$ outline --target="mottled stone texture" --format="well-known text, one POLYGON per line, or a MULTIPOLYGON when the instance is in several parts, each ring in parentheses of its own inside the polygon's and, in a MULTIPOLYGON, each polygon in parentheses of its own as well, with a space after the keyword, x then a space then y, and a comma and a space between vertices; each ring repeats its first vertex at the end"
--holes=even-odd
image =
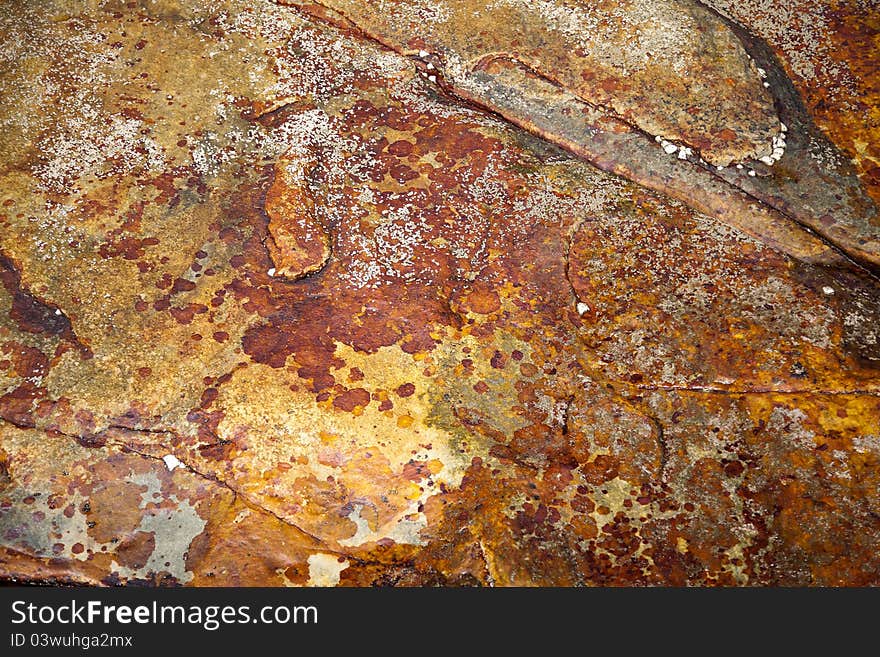
MULTIPOLYGON (((689 92, 710 103, 718 80, 701 84, 700 72, 740 67, 722 107, 735 128, 716 158, 762 155, 757 143, 785 112, 797 112, 788 141, 815 164, 750 163, 714 174, 692 153, 670 155, 643 131, 663 119, 683 145, 702 133, 710 114, 665 115, 611 84, 629 64, 623 53, 646 3, 598 24, 576 64, 606 81, 598 98, 593 85, 553 77, 570 34, 529 55, 530 73, 486 66, 457 80, 435 55, 464 49, 444 36, 396 47, 381 29, 463 19, 472 2, 378 2, 375 16, 339 15, 348 3, 299 6, 256 0, 4 1, 0 9, 0 579, 43 583, 196 585, 873 585, 880 575, 880 283, 839 251, 860 257, 874 248, 834 222, 870 228, 869 204, 880 198, 876 15, 854 3, 803 3, 812 21, 776 2, 708 3, 746 28, 744 33, 694 2, 662 3, 711 23, 723 48, 701 53, 689 92), (796 223, 838 195, 852 217, 832 217, 819 238, 796 223), (567 112, 586 97, 592 128, 579 130, 567 112), (777 58, 766 88, 753 75, 758 57, 777 58)), ((562 2, 537 2, 550 26, 562 2)), ((524 4, 507 0, 482 4, 517 12, 524 4)), ((668 46, 667 57, 688 42, 687 30, 668 46)))

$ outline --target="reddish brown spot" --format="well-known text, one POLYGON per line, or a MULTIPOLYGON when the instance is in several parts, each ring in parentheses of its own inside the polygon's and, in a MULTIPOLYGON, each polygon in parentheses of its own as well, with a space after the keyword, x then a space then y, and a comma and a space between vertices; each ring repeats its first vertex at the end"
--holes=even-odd
POLYGON ((0 417, 1 417, 18 426, 31 428, 35 426, 33 414, 37 399, 42 399, 45 395, 45 390, 38 388, 31 383, 27 382, 0 397, 0 417))
POLYGON ((619 89, 622 85, 620 81, 616 79, 610 78, 601 81, 598 86, 603 90, 608 92, 612 94, 619 89))
POLYGON ((126 260, 140 260, 145 254, 145 249, 159 244, 159 239, 151 237, 145 238, 127 237, 123 237, 102 244, 99 250, 101 257, 105 259, 120 257, 120 256, 126 260))
POLYGON ((177 278, 174 282, 171 291, 172 294, 176 294, 182 292, 194 290, 196 288, 196 284, 194 282, 181 278, 177 278))
POLYGON ((364 408, 370 403, 370 395, 367 390, 360 388, 355 388, 344 392, 334 398, 333 403, 335 407, 349 412, 354 411, 356 407, 364 408))
POLYGON ((593 461, 582 466, 584 477, 592 484, 599 485, 618 476, 619 468, 619 464, 616 458, 612 456, 599 454, 593 461))
POLYGON ((409 181, 419 178, 420 173, 409 167, 403 164, 396 164, 391 167, 389 172, 392 178, 393 178, 400 184, 404 184, 409 181))
POLYGON ((49 368, 49 359, 38 349, 17 343, 11 342, 9 343, 4 343, 0 352, 7 354, 11 357, 16 375, 23 378, 38 377, 45 375, 49 368))
POLYGON ((0 283, 12 295, 12 307, 9 314, 10 318, 24 331, 37 334, 46 333, 50 335, 60 335, 75 342, 69 319, 52 307, 42 302, 22 288, 20 274, 14 267, 11 261, 0 255, 0 283))
POLYGON ((388 152, 399 157, 405 157, 411 154, 414 150, 414 146, 412 142, 405 140, 399 140, 390 144, 387 148, 388 152))
POLYGON ((178 323, 185 325, 190 324, 193 320, 195 315, 206 313, 208 310, 207 305, 191 303, 181 307, 172 307, 169 311, 178 323))
POLYGON ((206 445, 200 445, 198 449, 200 455, 207 459, 223 462, 229 461, 234 453, 235 447, 232 441, 222 440, 206 445))
POLYGON ((467 297, 466 304, 469 309, 476 313, 483 314, 489 314, 498 311, 501 306, 500 299, 496 291, 491 288, 488 284, 475 284, 473 288, 467 297))
POLYGON ((200 407, 204 409, 208 408, 215 401, 219 395, 219 389, 211 387, 202 392, 200 407))
POLYGON ((569 504, 574 512, 587 514, 592 513, 595 508, 594 502, 588 497, 584 495, 576 495, 569 504))
POLYGON ((399 386, 395 391, 398 396, 403 398, 411 396, 415 393, 415 388, 414 384, 410 383, 406 383, 399 386))

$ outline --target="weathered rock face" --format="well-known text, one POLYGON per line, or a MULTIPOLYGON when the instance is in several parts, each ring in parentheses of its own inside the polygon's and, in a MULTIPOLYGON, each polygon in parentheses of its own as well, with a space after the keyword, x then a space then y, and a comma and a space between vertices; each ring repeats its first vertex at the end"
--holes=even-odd
POLYGON ((498 58, 514 61, 566 88, 591 105, 605 108, 653 135, 682 141, 701 149, 712 162, 719 164, 772 153, 771 140, 780 130, 772 99, 741 43, 718 16, 694 0, 627 0, 623 2, 577 2, 502 0, 478 3, 471 0, 367 0, 326 0, 319 4, 336 11, 372 36, 406 52, 441 61, 441 72, 462 85, 473 71, 489 69, 498 58), (699 94, 716 99, 714 105, 689 105, 680 100, 699 94))
POLYGON ((562 0, 440 0, 322 0, 276 0, 296 7, 318 18, 347 26, 414 60, 428 76, 449 91, 547 139, 602 168, 677 199, 804 262, 847 267, 847 257, 880 268, 880 213, 846 159, 835 156, 836 150, 816 127, 769 47, 703 4, 689 0, 628 0, 624 2, 566 2, 562 0))
MULTIPOLYGON (((880 584, 880 286, 865 271, 824 267, 797 259, 657 191, 602 171, 564 150, 445 94, 406 55, 383 49, 350 24, 269 2, 7 2, 0 6, 0 123, 0 576, 44 582, 263 585, 880 584)), ((776 46, 810 113, 855 162, 853 176, 877 199, 877 130, 811 86, 799 52, 748 22, 755 12, 733 16, 776 46)), ((878 78, 858 46, 836 51, 829 46, 808 60, 850 76, 849 100, 874 108, 878 78)), ((877 35, 868 18, 827 11, 857 34, 877 35)))

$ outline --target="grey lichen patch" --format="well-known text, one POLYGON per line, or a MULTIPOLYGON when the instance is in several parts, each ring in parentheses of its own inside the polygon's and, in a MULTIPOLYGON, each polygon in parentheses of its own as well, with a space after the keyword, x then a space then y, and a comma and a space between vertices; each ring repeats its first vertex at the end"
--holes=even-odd
POLYGON ((102 547, 91 540, 88 534, 87 518, 80 510, 86 501, 82 495, 75 493, 66 500, 75 511, 71 514, 65 512, 65 508, 53 508, 46 494, 35 487, 7 489, 0 497, 6 504, 0 510, 0 545, 47 558, 66 558, 84 561, 102 547))
POLYGON ((421 537, 420 533, 427 525, 427 518, 415 508, 408 510, 409 512, 378 529, 374 529, 363 515, 364 506, 356 503, 348 518, 357 525, 356 533, 349 538, 340 540, 339 544, 345 547, 356 547, 383 539, 390 539, 400 545, 423 545, 427 542, 421 537))
POLYGON ((309 574, 308 585, 320 587, 332 587, 339 584, 341 572, 350 566, 350 562, 333 554, 321 553, 317 553, 309 556, 308 561, 308 572, 309 574))
POLYGON ((186 568, 187 553, 194 538, 203 532, 207 524, 191 501, 169 491, 169 478, 160 462, 138 456, 122 455, 110 448, 83 448, 70 436, 50 435, 34 430, 20 430, 0 421, 0 448, 10 461, 6 469, 9 480, 0 490, 0 546, 43 558, 72 560, 83 564, 112 555, 124 548, 132 537, 150 535, 151 551, 134 559, 143 562, 136 568, 113 563, 112 568, 122 578, 149 579, 165 574, 184 584, 194 577, 186 568), (100 480, 101 475, 128 471, 119 479, 100 480), (128 507, 132 493, 139 500, 133 509, 128 507), (115 501, 122 505, 114 511, 110 506, 115 501), (36 443, 43 449, 37 456, 36 443))
MULTIPOLYGON (((187 500, 180 500, 173 494, 166 497, 166 503, 170 502, 174 505, 169 508, 164 505, 158 507, 146 509, 140 522, 135 531, 145 532, 152 535, 155 545, 145 564, 137 569, 120 565, 114 561, 111 565, 112 570, 126 578, 150 578, 162 573, 168 573, 183 585, 193 579, 193 573, 186 569, 186 558, 192 541, 204 531, 207 523, 199 514, 196 508, 187 500)), ((144 495, 144 505, 150 501, 149 489, 144 495)))

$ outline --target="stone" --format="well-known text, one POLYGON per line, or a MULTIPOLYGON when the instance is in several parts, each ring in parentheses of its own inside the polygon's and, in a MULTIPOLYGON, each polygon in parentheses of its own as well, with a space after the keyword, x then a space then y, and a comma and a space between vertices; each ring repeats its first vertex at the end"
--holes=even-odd
MULTIPOLYGON (((873 274, 783 216, 775 243, 682 201, 679 172, 665 188, 613 170, 631 160, 616 155, 614 166, 597 166, 552 133, 463 102, 458 89, 433 83, 420 68, 444 43, 423 41, 401 52, 383 46, 331 12, 253 0, 13 3, 0 4, 4 65, 0 87, 0 519, 0 579, 44 584, 236 586, 517 585, 867 585, 880 583, 880 375, 880 289, 873 274)), ((853 76, 845 97, 830 103, 803 73, 801 57, 757 16, 715 4, 766 41, 781 64, 766 68, 772 91, 780 70, 803 101, 803 111, 853 163, 847 170, 867 198, 880 198, 872 144, 880 143, 875 126, 847 113, 848 102, 870 104, 877 73, 857 41, 809 54, 815 66, 853 76)), ((709 19, 739 56, 705 64, 750 66, 742 35, 718 17, 709 19)), ((704 196, 745 216, 735 186, 720 180, 704 196)), ((865 18, 828 0, 828 14, 857 34, 865 18)), ((786 120, 789 147, 771 174, 783 168, 805 123, 786 120)), ((780 213, 755 193, 753 221, 780 213)), ((695 164, 663 152, 652 136, 647 147, 677 168, 695 164)), ((500 81, 529 87, 528 76, 500 67, 500 81)), ((777 130, 779 116, 759 114, 756 124, 777 130)), ((756 142, 743 127, 738 149, 756 142)), ((542 108, 569 107, 552 96, 542 108)), ((437 58, 438 83, 450 78, 437 58)))

